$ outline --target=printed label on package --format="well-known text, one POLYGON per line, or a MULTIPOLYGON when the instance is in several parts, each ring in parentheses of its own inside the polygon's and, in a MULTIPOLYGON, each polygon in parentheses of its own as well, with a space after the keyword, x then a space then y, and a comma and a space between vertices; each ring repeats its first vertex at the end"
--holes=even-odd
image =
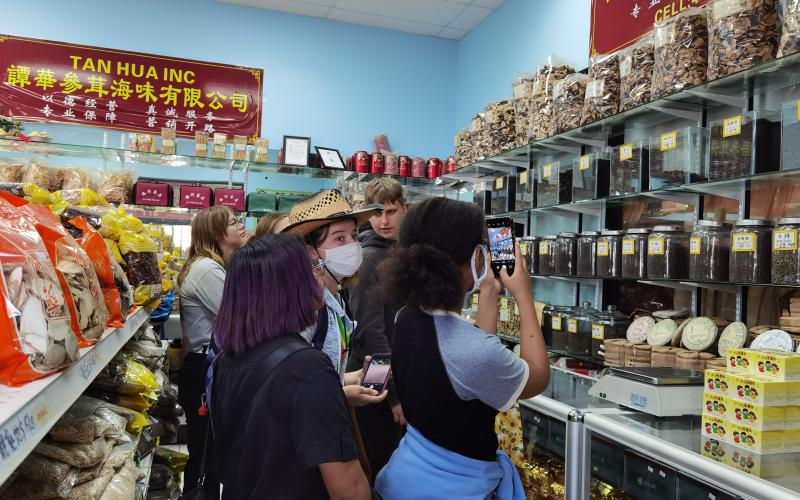
POLYGON ((648 240, 648 255, 665 255, 665 241, 663 237, 650 237, 648 240))
POLYGON ((671 131, 671 132, 660 135, 660 149, 662 152, 671 150, 676 148, 677 144, 677 131, 671 131))
POLYGON ((630 160, 633 156, 633 144, 626 144, 621 146, 620 147, 620 161, 630 160))
POLYGON ((593 339, 602 340, 604 339, 604 325, 596 324, 592 324, 592 337, 593 339))
POLYGON ((520 174, 520 184, 522 185, 526 185, 528 182, 528 171, 526 170, 527 171, 522 171, 520 174))
POLYGON ((520 243, 520 251, 522 256, 528 256, 529 254, 529 244, 527 243, 520 243))
POLYGON ((588 170, 590 167, 590 157, 589 155, 585 155, 580 157, 579 164, 579 170, 581 171, 588 170))
POLYGON ((699 237, 694 237, 690 238, 690 254, 693 255, 700 255, 701 253, 701 238, 699 237))
POLYGON ((798 231, 793 229, 788 230, 775 230, 773 233, 773 250, 778 251, 793 251, 798 249, 798 231))
POLYGON ((754 252, 756 248, 756 237, 755 233, 739 233, 733 235, 733 252, 754 252))
POLYGON ((562 329, 562 318, 560 317, 553 317, 551 323, 552 330, 561 331, 562 329))
POLYGON ((635 255, 635 241, 632 239, 624 239, 622 242, 622 255, 635 255))
POLYGON ((742 115, 731 117, 723 120, 723 137, 726 138, 739 135, 741 133, 742 115))
POLYGON ((542 177, 546 179, 551 177, 552 175, 552 164, 544 164, 542 168, 542 177))
POLYGON ((604 241, 602 242, 597 242, 597 256, 600 256, 605 257, 609 256, 609 243, 604 241))
POLYGON ((574 319, 572 319, 571 318, 567 320, 567 329, 569 333, 577 333, 577 321, 574 319))

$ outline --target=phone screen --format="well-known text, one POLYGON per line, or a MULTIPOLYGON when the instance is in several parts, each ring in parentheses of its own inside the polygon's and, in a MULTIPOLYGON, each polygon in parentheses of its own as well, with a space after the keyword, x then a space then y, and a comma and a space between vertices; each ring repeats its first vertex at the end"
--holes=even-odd
POLYGON ((504 261, 515 261, 514 246, 514 240, 512 228, 508 226, 502 227, 488 227, 489 248, 493 262, 504 261))
POLYGON ((361 385, 368 386, 368 387, 373 385, 381 386, 386 382, 391 366, 391 359, 387 357, 372 357, 361 385))

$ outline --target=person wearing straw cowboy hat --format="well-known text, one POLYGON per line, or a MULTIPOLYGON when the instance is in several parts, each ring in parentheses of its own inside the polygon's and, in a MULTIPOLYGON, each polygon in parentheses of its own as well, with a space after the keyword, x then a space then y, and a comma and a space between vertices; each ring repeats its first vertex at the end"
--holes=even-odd
POLYGON ((383 207, 374 205, 355 210, 339 190, 323 190, 300 201, 290 210, 289 225, 282 231, 304 237, 311 259, 315 264, 314 269, 324 288, 325 307, 319 311, 318 321, 316 326, 301 333, 316 348, 328 355, 343 384, 345 393, 351 405, 356 406, 381 402, 386 396, 386 390, 381 394, 361 386, 362 370, 345 373, 349 353, 350 337, 355 328, 355 324, 348 313, 346 303, 338 292, 350 285, 362 262, 362 250, 357 237, 357 228, 383 207))

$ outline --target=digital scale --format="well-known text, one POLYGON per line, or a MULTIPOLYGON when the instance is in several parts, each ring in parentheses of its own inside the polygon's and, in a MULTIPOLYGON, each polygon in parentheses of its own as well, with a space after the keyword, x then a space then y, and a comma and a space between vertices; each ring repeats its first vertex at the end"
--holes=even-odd
POLYGON ((688 415, 698 415, 702 414, 704 385, 703 372, 679 368, 610 368, 609 373, 604 376, 589 389, 587 394, 630 408, 660 417, 688 415))

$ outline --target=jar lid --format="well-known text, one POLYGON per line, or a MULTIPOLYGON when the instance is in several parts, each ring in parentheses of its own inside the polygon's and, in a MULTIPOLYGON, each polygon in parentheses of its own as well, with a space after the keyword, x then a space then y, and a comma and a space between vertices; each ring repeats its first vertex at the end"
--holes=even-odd
POLYGON ((800 224, 800 217, 789 217, 785 218, 782 218, 778 220, 778 224, 800 224))
POLYGON ((649 234, 652 230, 648 228, 631 228, 633 229, 629 229, 625 232, 628 234, 649 234))
POLYGON ((694 351, 704 351, 712 345, 717 338, 718 328, 712 319, 705 317, 698 317, 691 320, 684 328, 682 335, 682 341, 684 346, 688 349, 694 351))
MULTIPOLYGON (((696 222, 696 226, 708 227, 717 228, 730 228, 731 225, 727 223, 709 220, 700 220, 696 222)), ((797 220, 800 221, 800 219, 797 220)))
POLYGON ((535 236, 523 236, 521 239, 521 240, 526 241, 535 241, 539 239, 539 237, 535 236))
POLYGON ((624 235, 626 231, 622 230, 603 230, 601 233, 602 236, 617 236, 624 235))
POLYGON ((742 219, 735 222, 735 226, 760 226, 764 227, 769 226, 773 226, 773 222, 768 220, 762 219, 742 219))
POLYGON ((718 352, 721 357, 726 357, 728 348, 740 348, 744 346, 748 336, 747 326, 742 322, 737 321, 730 324, 721 333, 718 345, 718 352))
POLYGON ((672 319, 665 319, 655 324, 648 334, 647 339, 647 343, 652 346, 664 346, 670 344, 671 341, 678 328, 678 324, 672 319))
POLYGON ((750 347, 754 349, 771 349, 790 352, 794 350, 792 337, 784 331, 779 329, 772 329, 774 330, 769 330, 759 335, 753 341, 750 347))
POLYGON ((641 344, 646 342, 648 333, 655 325, 655 320, 650 316, 642 316, 633 321, 627 330, 626 335, 627 340, 635 344, 641 344))
POLYGON ((580 233, 580 236, 598 236, 600 233, 597 231, 584 231, 580 233))
POLYGON ((546 235, 542 237, 542 239, 549 240, 554 240, 558 237, 556 235, 552 234, 548 235, 546 235))
POLYGON ((684 230, 681 226, 671 225, 658 225, 660 226, 655 226, 653 230, 655 232, 680 232, 684 230))
POLYGON ((625 314, 618 310, 616 305, 609 305, 606 311, 601 312, 598 316, 601 319, 606 321, 610 324, 626 323, 630 323, 629 317, 625 314))
POLYGON ((573 232, 562 232, 558 234, 559 239, 560 238, 576 238, 577 236, 577 234, 573 232))

